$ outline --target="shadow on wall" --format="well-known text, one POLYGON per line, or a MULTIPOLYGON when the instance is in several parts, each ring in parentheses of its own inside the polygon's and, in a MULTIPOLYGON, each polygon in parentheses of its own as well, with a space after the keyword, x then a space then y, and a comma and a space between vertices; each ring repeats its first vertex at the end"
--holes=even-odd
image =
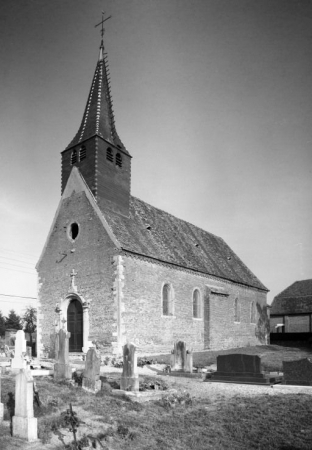
POLYGON ((258 304, 257 305, 257 311, 258 321, 257 326, 255 330, 255 335, 261 343, 266 344, 268 343, 267 340, 270 335, 270 325, 268 316, 267 311, 267 306, 262 306, 258 304))

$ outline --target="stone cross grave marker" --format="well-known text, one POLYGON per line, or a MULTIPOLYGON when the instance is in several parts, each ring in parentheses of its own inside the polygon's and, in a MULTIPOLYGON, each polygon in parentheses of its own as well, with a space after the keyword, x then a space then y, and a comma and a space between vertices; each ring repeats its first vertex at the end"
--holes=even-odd
POLYGON ((58 348, 57 361, 54 365, 54 377, 56 380, 67 379, 72 379, 72 372, 71 368, 69 364, 69 343, 70 333, 62 329, 60 329, 58 333, 58 348))
POLYGON ((101 360, 99 352, 94 348, 89 348, 89 349, 86 355, 85 368, 83 375, 82 388, 87 391, 94 393, 98 392, 101 388, 100 371, 100 366, 101 360))
POLYGON ((283 361, 283 367, 284 379, 283 384, 288 385, 312 386, 312 362, 310 358, 299 359, 301 360, 289 361, 283 361))
POLYGON ((2 402, 1 404, 1 370, 0 372, 0 424, 3 420, 4 412, 4 406, 2 402))
POLYGON ((131 343, 127 343, 123 348, 123 370, 121 380, 120 389, 130 391, 139 391, 139 380, 137 370, 137 358, 136 349, 135 345, 131 343))
POLYGON ((26 369, 26 362, 24 358, 26 354, 26 345, 25 334, 23 330, 18 330, 16 334, 14 358, 12 359, 11 366, 12 369, 26 369))
POLYGON ((20 369, 20 370, 16 377, 15 394, 15 414, 12 419, 13 436, 31 441, 37 440, 37 418, 34 417, 33 400, 34 396, 33 389, 33 379, 30 371, 25 369, 20 369))

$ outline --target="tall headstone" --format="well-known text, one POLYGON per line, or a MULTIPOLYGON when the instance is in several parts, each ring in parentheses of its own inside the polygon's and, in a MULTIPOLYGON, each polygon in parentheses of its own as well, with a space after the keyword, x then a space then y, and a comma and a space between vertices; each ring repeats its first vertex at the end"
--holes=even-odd
POLYGON ((56 380, 67 379, 72 379, 72 372, 71 368, 69 364, 69 343, 70 333, 62 329, 60 329, 58 333, 58 348, 57 361, 54 365, 54 377, 56 380))
POLYGON ((283 384, 290 385, 308 386, 312 386, 312 362, 310 358, 305 358, 300 360, 290 361, 283 361, 283 369, 284 379, 283 384))
POLYGON ((183 371, 185 370, 186 360, 186 354, 187 356, 186 349, 186 343, 182 341, 177 341, 179 342, 174 343, 174 348, 171 354, 170 364, 172 370, 178 370, 183 371))
POLYGON ((139 391, 139 380, 137 370, 137 358, 136 349, 135 345, 131 343, 127 343, 123 348, 123 370, 122 374, 120 387, 122 390, 133 391, 139 391))
POLYGON ((193 373, 193 354, 192 350, 188 350, 186 353, 186 361, 184 371, 188 373, 193 373))
POLYGON ((89 349, 86 355, 85 368, 83 375, 82 388, 87 391, 94 393, 98 392, 101 388, 100 371, 100 366, 101 360, 100 355, 95 348, 89 348, 89 349))
POLYGON ((15 414, 12 419, 13 436, 31 441, 37 440, 37 418, 34 417, 33 400, 34 396, 33 383, 33 379, 29 370, 21 369, 16 377, 15 394, 15 414))
POLYGON ((25 359, 26 351, 26 343, 25 334, 23 330, 18 330, 16 334, 14 358, 12 359, 11 366, 12 369, 26 369, 26 363, 25 359))
POLYGON ((4 406, 2 402, 1 404, 1 370, 0 372, 0 424, 3 420, 4 412, 4 406))

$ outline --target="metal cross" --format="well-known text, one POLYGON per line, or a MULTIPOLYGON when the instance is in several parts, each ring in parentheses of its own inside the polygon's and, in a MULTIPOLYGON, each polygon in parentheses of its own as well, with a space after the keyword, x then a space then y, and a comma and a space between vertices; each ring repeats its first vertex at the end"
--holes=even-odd
POLYGON ((101 25, 101 35, 103 41, 103 38, 105 30, 103 25, 105 21, 106 21, 112 17, 113 16, 110 16, 105 19, 104 18, 105 12, 102 11, 102 18, 101 22, 94 26, 97 27, 100 25, 101 25))

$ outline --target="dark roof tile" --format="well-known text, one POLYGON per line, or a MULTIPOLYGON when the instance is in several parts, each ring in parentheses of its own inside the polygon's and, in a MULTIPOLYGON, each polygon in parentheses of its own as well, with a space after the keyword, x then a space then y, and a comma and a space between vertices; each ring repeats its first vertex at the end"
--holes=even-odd
POLYGON ((125 251, 148 257, 185 268, 263 290, 267 291, 267 289, 222 239, 174 216, 152 206, 132 196, 129 219, 111 211, 105 211, 105 216, 116 237, 125 251))

